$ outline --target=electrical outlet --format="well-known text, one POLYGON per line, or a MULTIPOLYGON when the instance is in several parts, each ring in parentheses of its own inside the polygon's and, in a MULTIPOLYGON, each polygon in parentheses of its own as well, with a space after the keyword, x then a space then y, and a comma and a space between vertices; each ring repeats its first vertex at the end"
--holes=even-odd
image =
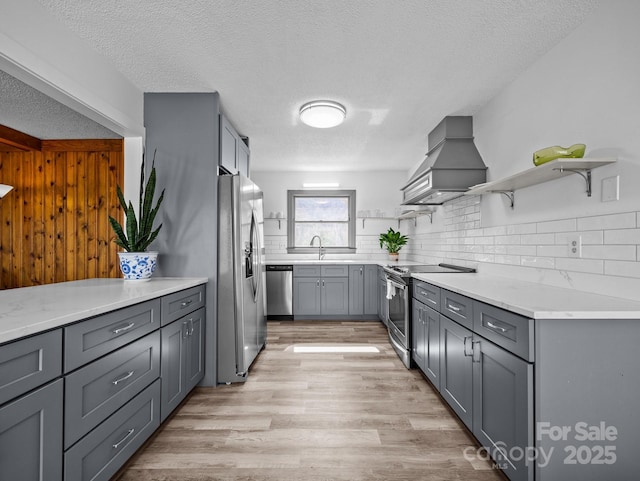
POLYGON ((582 251, 581 236, 576 234, 567 236, 568 250, 568 256, 574 258, 582 258, 582 251))

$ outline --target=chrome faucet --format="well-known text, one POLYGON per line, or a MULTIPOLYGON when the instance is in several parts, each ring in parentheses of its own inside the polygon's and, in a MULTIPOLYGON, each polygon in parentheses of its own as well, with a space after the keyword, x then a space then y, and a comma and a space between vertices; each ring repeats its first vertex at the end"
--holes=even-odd
POLYGON ((314 235, 311 240, 310 245, 311 246, 313 246, 315 238, 316 239, 317 238, 319 242, 318 256, 318 260, 322 260, 322 259, 324 256, 325 255, 323 251, 322 243, 321 239, 319 235, 314 235))

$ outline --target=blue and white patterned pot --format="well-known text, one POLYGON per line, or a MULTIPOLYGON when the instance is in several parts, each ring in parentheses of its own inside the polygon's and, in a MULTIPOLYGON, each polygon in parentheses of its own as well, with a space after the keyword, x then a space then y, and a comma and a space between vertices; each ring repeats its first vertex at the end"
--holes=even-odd
POLYGON ((120 267, 125 280, 143 281, 147 281, 151 278, 152 274, 156 267, 158 252, 119 252, 120 267))

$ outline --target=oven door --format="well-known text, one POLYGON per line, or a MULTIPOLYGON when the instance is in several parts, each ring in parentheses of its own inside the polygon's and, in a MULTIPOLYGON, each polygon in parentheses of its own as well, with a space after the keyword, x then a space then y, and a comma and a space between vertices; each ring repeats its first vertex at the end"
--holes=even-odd
POLYGON ((387 298, 388 308, 387 312, 388 314, 388 327, 390 342, 407 368, 410 366, 410 357, 409 344, 410 328, 409 323, 410 319, 409 312, 409 290, 407 285, 403 282, 399 282, 394 279, 387 276, 387 280, 396 289, 391 298, 387 298))

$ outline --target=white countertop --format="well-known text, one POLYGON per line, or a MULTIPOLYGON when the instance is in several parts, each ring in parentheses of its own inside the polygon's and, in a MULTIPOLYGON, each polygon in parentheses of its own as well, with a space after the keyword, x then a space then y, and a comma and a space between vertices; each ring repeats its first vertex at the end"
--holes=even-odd
POLYGON ((353 264, 386 266, 395 264, 398 265, 421 265, 425 262, 403 261, 396 262, 386 259, 325 259, 321 260, 315 259, 293 259, 282 258, 280 259, 270 259, 265 261, 266 265, 306 265, 311 264, 328 265, 353 264))
POLYGON ((41 332, 144 301, 156 298, 208 282, 208 278, 153 278, 148 282, 126 281, 119 279, 92 279, 13 289, 0 291, 0 343, 6 342, 41 332))
POLYGON ((483 302, 535 319, 640 319, 640 301, 611 297, 580 291, 502 277, 486 275, 478 273, 454 274, 413 274, 415 278, 483 302))

